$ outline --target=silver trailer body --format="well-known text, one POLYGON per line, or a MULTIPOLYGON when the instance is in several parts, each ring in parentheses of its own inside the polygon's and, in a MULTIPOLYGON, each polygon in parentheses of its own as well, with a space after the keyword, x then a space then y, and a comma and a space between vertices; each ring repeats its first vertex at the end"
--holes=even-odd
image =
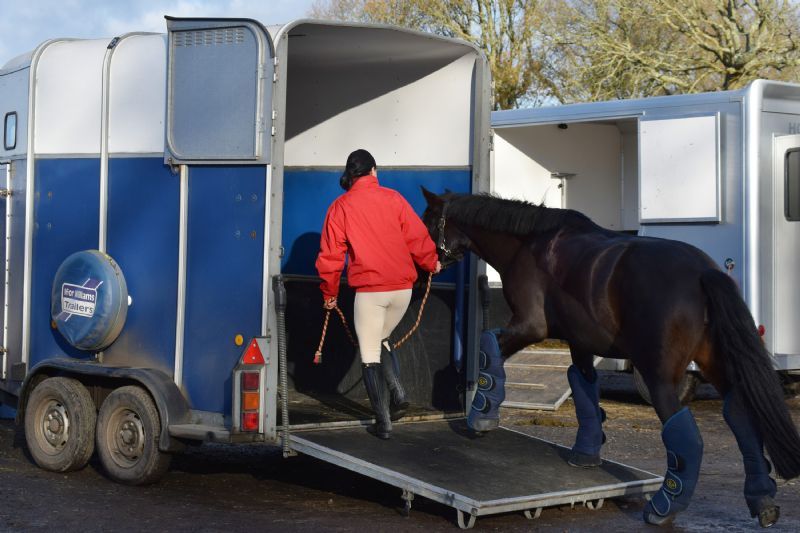
MULTIPOLYGON (((705 251, 736 280, 757 324, 765 326, 764 339, 779 370, 800 370, 800 305, 800 285, 796 274, 800 268, 800 224, 798 217, 800 166, 800 85, 760 80, 741 90, 493 112, 494 143, 491 190, 499 195, 582 211, 599 224, 610 229, 685 241, 705 251)), ((490 281, 499 282, 496 273, 490 272, 490 281)))

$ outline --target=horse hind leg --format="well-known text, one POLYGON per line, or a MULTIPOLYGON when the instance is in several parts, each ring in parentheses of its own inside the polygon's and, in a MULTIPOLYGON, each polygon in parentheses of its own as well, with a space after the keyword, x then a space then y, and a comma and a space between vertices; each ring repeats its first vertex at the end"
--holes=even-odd
POLYGON ((743 459, 745 473, 744 496, 752 517, 757 517, 762 527, 769 527, 778 521, 781 509, 773 502, 777 489, 776 483, 770 476, 771 466, 764 454, 763 438, 749 411, 744 405, 742 399, 729 385, 720 359, 709 349, 695 355, 695 359, 700 367, 705 378, 712 383, 724 400, 722 413, 736 440, 743 459))
POLYGON ((676 513, 684 510, 688 507, 698 481, 703 451, 703 441, 694 418, 687 406, 679 409, 673 406, 679 406, 674 385, 666 382, 653 382, 652 378, 648 383, 657 413, 663 422, 662 431, 662 440, 667 453, 667 470, 661 487, 645 506, 643 517, 647 523, 661 525, 671 521, 676 513), (670 409, 674 409, 672 416, 668 416, 670 409))
POLYGON ((752 517, 757 517, 761 527, 768 527, 775 524, 779 520, 780 509, 773 501, 777 491, 777 486, 774 480, 770 477, 771 467, 763 453, 763 440, 749 413, 736 393, 732 391, 726 394, 723 405, 723 417, 731 429, 735 437, 743 459, 745 473, 744 496, 752 517))
POLYGON ((600 453, 601 448, 606 439, 602 429, 602 424, 605 419, 605 413, 599 405, 599 382, 597 373, 592 364, 592 356, 580 357, 573 353, 573 360, 576 364, 570 366, 567 373, 575 407, 578 426, 575 442, 568 460, 569 465, 580 467, 594 467, 602 464, 600 453))

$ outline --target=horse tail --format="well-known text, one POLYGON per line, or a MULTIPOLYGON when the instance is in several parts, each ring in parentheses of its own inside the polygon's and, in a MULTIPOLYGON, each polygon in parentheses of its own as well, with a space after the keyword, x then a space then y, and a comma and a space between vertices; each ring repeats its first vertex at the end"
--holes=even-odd
POLYGON ((751 314, 732 279, 727 275, 717 270, 708 270, 701 275, 700 281, 708 300, 708 325, 712 343, 717 357, 721 358, 732 394, 737 394, 750 411, 753 422, 760 431, 767 451, 779 475, 785 479, 791 479, 800 475, 800 436, 786 405, 778 376, 773 366, 772 359, 759 336, 751 314))

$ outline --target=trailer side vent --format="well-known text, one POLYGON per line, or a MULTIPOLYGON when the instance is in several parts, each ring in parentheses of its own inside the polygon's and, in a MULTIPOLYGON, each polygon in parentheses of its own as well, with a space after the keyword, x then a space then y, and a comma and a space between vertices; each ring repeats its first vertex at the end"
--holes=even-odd
POLYGON ((174 46, 178 47, 201 46, 212 46, 232 44, 243 44, 245 39, 244 28, 239 27, 237 28, 222 28, 216 29, 176 32, 174 36, 174 46))

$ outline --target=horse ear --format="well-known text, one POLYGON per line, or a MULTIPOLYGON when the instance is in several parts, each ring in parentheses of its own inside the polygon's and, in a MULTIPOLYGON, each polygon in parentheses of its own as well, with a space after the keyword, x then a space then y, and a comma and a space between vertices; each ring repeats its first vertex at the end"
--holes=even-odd
POLYGON ((432 192, 428 190, 423 186, 420 186, 423 194, 429 206, 434 206, 441 205, 443 202, 439 196, 432 192))

